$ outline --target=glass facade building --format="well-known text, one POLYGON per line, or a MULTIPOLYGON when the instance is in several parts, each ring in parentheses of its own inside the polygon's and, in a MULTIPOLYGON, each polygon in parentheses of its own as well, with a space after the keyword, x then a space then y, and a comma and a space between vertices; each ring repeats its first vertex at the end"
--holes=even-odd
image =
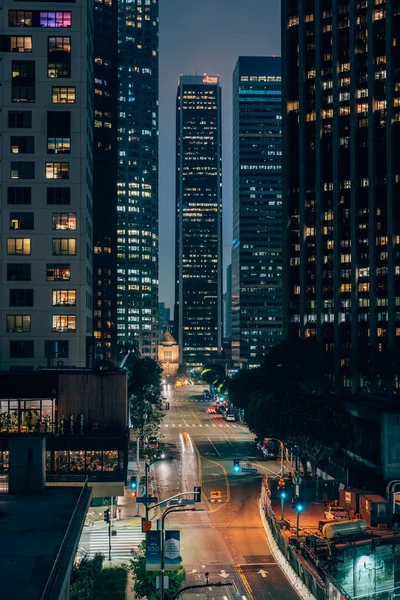
POLYGON ((122 0, 119 4, 119 55, 118 62, 119 84, 118 167, 117 198, 117 338, 119 344, 129 343, 144 355, 157 359, 158 331, 158 0, 122 0))
POLYGON ((400 204, 397 200, 400 192, 400 2, 383 0, 350 2, 346 1, 305 1, 289 0, 282 3, 284 110, 284 146, 285 262, 285 307, 284 332, 287 337, 316 338, 334 356, 339 385, 357 387, 363 384, 360 367, 363 357, 393 345, 400 334, 400 204))
POLYGON ((180 354, 180 362, 192 366, 201 365, 220 354, 222 346, 222 170, 221 147, 221 90, 218 77, 202 76, 180 76, 177 97, 176 142, 177 146, 176 165, 176 261, 175 330, 178 334, 180 354))
POLYGON ((261 363, 265 354, 282 340, 282 126, 281 103, 281 59, 277 57, 239 57, 233 76, 233 229, 232 270, 232 355, 235 365, 256 365, 261 363))
POLYGON ((94 161, 93 192, 93 251, 93 324, 97 361, 111 361, 115 364, 117 359, 116 298, 117 273, 116 256, 117 204, 116 196, 117 172, 118 73, 117 69, 118 47, 118 5, 116 0, 96 0, 94 4, 94 124, 93 133, 94 139, 93 155, 94 161))

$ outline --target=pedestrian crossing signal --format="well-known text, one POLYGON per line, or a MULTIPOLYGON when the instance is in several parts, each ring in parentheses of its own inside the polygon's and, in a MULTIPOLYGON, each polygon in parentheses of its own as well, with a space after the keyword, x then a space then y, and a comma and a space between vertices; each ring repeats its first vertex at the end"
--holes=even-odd
POLYGON ((136 490, 137 488, 137 486, 136 477, 132 476, 130 479, 130 490, 136 490))
POLYGON ((239 472, 240 470, 240 460, 238 459, 234 459, 233 464, 233 471, 235 472, 239 472))
POLYGON ((103 515, 104 522, 109 523, 110 523, 110 509, 106 509, 104 512, 104 517, 103 515))

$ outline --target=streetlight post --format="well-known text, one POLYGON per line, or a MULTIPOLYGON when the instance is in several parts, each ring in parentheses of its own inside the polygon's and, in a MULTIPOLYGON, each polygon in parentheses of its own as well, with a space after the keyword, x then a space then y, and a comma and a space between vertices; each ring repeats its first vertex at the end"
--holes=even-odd
POLYGON ((281 493, 281 519, 283 522, 284 518, 284 503, 286 495, 286 493, 287 492, 283 491, 281 493))
POLYGON ((281 454, 281 476, 283 479, 284 475, 284 449, 285 447, 283 441, 279 440, 280 439, 268 437, 267 439, 276 441, 280 444, 281 454))
POLYGON ((300 514, 303 510, 303 506, 301 505, 297 505, 296 508, 297 513, 296 522, 296 537, 298 537, 299 533, 299 524, 300 514))
POLYGON ((181 512, 196 511, 196 507, 190 508, 168 507, 164 512, 161 518, 161 573, 160 596, 160 600, 165 600, 165 584, 164 580, 165 574, 165 549, 164 545, 165 527, 165 519, 167 515, 173 512, 181 512))

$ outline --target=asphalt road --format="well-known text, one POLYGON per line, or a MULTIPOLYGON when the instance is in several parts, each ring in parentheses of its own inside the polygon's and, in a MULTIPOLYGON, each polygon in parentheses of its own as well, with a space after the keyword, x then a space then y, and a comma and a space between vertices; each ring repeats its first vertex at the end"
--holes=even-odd
POLYGON ((252 436, 245 427, 236 423, 226 422, 218 415, 209 415, 206 410, 210 403, 203 401, 203 388, 199 386, 188 386, 177 392, 165 386, 163 395, 169 399, 170 407, 162 426, 162 433, 167 451, 167 459, 153 465, 152 484, 153 493, 161 499, 166 498, 181 491, 192 491, 195 485, 202 485, 203 503, 195 505, 204 512, 186 512, 169 516, 166 521, 169 529, 181 529, 181 551, 187 575, 186 585, 205 583, 205 572, 209 573, 209 582, 225 581, 234 582, 234 587, 210 588, 188 592, 184 595, 211 600, 294 600, 299 598, 272 557, 260 519, 257 503, 262 477, 266 473, 274 476, 279 470, 278 462, 262 460, 252 443, 252 436), (233 473, 233 462, 235 458, 241 459, 241 465, 257 468, 258 474, 233 473))

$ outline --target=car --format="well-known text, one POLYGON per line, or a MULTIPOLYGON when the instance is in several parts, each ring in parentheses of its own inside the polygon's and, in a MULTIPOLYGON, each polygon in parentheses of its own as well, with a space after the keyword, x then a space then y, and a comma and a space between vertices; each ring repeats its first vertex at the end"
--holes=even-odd
POLYGON ((217 410, 216 412, 216 408, 212 407, 210 407, 207 409, 207 413, 210 414, 216 414, 217 410))
POLYGON ((220 404, 220 405, 217 406, 216 411, 216 412, 220 414, 224 414, 226 410, 226 407, 225 406, 220 404))
POLYGON ((208 390, 204 390, 203 394, 204 398, 208 399, 209 397, 210 399, 211 395, 209 391, 208 390))
POLYGON ((342 507, 338 506, 331 506, 324 512, 324 516, 325 520, 333 520, 335 521, 348 520, 349 518, 348 512, 342 507))
POLYGON ((236 420, 235 415, 230 413, 228 413, 227 415, 226 413, 225 420, 227 421, 231 421, 235 422, 236 420))

